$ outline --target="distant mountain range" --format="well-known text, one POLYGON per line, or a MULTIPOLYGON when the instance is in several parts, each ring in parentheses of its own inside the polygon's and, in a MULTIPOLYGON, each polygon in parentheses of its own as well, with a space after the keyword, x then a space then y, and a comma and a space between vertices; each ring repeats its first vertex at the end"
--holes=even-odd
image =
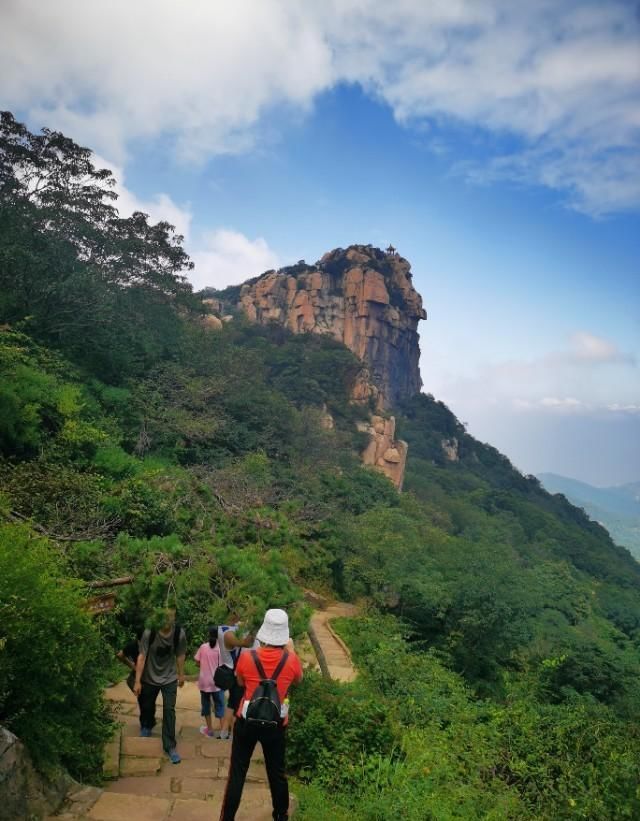
POLYGON ((628 548, 635 557, 640 560, 640 481, 614 487, 598 488, 583 482, 552 473, 541 473, 536 476, 548 492, 562 494, 575 505, 584 509, 591 518, 599 522, 608 530, 615 542, 628 548))

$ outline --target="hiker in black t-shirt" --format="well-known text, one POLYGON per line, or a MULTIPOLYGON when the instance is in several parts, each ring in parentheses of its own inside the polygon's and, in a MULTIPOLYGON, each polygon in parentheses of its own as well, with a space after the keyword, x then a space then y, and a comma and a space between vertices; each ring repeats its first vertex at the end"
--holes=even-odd
POLYGON ((167 608, 164 612, 160 628, 156 630, 145 629, 141 637, 137 662, 134 692, 140 698, 141 718, 140 736, 149 737, 155 724, 155 707, 158 694, 162 692, 163 706, 162 733, 163 749, 174 764, 180 763, 181 758, 176 749, 175 708, 178 688, 184 686, 184 666, 187 642, 185 632, 176 622, 175 608, 167 608))

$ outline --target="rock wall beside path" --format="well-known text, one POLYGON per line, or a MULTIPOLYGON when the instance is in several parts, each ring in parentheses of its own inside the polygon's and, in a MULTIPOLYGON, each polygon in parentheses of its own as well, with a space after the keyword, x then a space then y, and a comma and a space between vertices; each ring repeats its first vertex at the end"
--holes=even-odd
POLYGON ((29 821, 42 818, 58 808, 65 798, 68 792, 76 783, 68 774, 60 770, 45 777, 35 769, 25 746, 15 735, 4 727, 0 727, 0 821, 29 821))

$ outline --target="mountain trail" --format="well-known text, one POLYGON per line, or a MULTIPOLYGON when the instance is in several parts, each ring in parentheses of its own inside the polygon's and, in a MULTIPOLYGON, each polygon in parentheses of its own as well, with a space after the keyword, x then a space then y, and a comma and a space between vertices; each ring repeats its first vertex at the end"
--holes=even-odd
MULTIPOLYGON (((69 794, 61 810, 46 821, 211 821, 219 816, 227 778, 232 742, 207 738, 198 731, 204 720, 200 717, 200 696, 196 682, 189 681, 178 691, 176 727, 181 764, 173 765, 162 752, 160 721, 151 738, 139 738, 138 707, 134 696, 123 681, 105 690, 105 697, 110 702, 119 727, 106 749, 104 772, 107 782, 104 788, 81 786, 69 794)), ((333 618, 354 616, 358 611, 354 605, 335 602, 313 613, 308 634, 323 675, 339 681, 352 681, 356 675, 348 649, 330 625, 333 618)), ((271 821, 272 814, 270 793, 261 749, 258 744, 249 769, 237 821, 271 821)), ((316 666, 312 650, 302 644, 304 665, 316 666)), ((294 815, 297 800, 291 795, 290 817, 294 815)), ((160 699, 157 712, 161 713, 160 699)))
POLYGON ((344 682, 349 682, 355 680, 356 672, 348 648, 331 626, 331 621, 336 618, 355 616, 358 611, 356 605, 334 601, 323 609, 315 611, 312 615, 309 630, 309 635, 322 671, 325 676, 334 680, 344 682))
MULTIPOLYGON (((103 789, 85 787, 69 795, 61 811, 46 821, 150 821, 211 821, 219 817, 227 776, 232 742, 208 738, 198 732, 203 720, 200 715, 200 696, 196 682, 187 681, 179 692, 176 706, 178 747, 183 762, 175 766, 163 755, 161 743, 161 721, 157 725, 151 738, 139 738, 138 708, 135 698, 124 682, 107 689, 105 695, 112 705, 121 727, 107 747, 104 771, 105 777, 111 779, 103 789)), ((258 744, 249 769, 237 821, 272 821, 271 798, 261 749, 258 744)), ((295 810, 295 799, 292 795, 290 815, 295 810)))

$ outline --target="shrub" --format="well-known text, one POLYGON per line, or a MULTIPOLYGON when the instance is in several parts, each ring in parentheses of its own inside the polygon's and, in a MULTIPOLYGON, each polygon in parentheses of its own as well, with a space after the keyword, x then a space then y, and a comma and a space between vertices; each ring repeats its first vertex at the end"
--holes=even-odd
POLYGON ((545 819, 633 819, 640 817, 640 794, 637 789, 640 773, 640 733, 637 723, 619 721, 609 708, 588 698, 576 698, 573 702, 561 705, 539 705, 527 700, 519 700, 505 708, 495 708, 492 722, 500 735, 500 760, 496 771, 500 778, 516 786, 524 801, 535 810, 535 817, 545 819))
POLYGON ((140 469, 141 465, 139 460, 127 453, 117 445, 109 445, 98 449, 92 462, 100 472, 117 479, 134 476, 140 469))
POLYGON ((0 460, 0 481, 11 501, 11 507, 25 517, 32 518, 48 532, 57 536, 99 536, 110 529, 110 518, 103 506, 104 478, 94 473, 80 471, 73 465, 60 464, 44 458, 22 462, 5 462, 0 460))
POLYGON ((123 481, 114 491, 111 496, 105 498, 104 507, 108 514, 119 521, 122 530, 134 536, 142 537, 169 534, 175 529, 175 523, 172 513, 170 502, 162 491, 156 488, 148 478, 133 477, 123 481))
POLYGON ((83 608, 84 600, 77 582, 62 578, 61 569, 48 542, 34 537, 25 526, 5 525, 0 528, 0 722, 10 727, 26 744, 36 764, 43 768, 59 764, 65 766, 75 777, 89 779, 96 776, 101 767, 103 746, 110 732, 110 723, 102 700, 103 674, 108 662, 105 648, 97 631, 83 608))
POLYGON ((371 693, 355 684, 347 686, 324 680, 317 673, 307 672, 301 686, 292 690, 292 718, 288 734, 288 764, 299 772, 301 778, 312 779, 334 789, 349 789, 359 782, 359 754, 390 754, 395 744, 395 731, 385 705, 371 693))

